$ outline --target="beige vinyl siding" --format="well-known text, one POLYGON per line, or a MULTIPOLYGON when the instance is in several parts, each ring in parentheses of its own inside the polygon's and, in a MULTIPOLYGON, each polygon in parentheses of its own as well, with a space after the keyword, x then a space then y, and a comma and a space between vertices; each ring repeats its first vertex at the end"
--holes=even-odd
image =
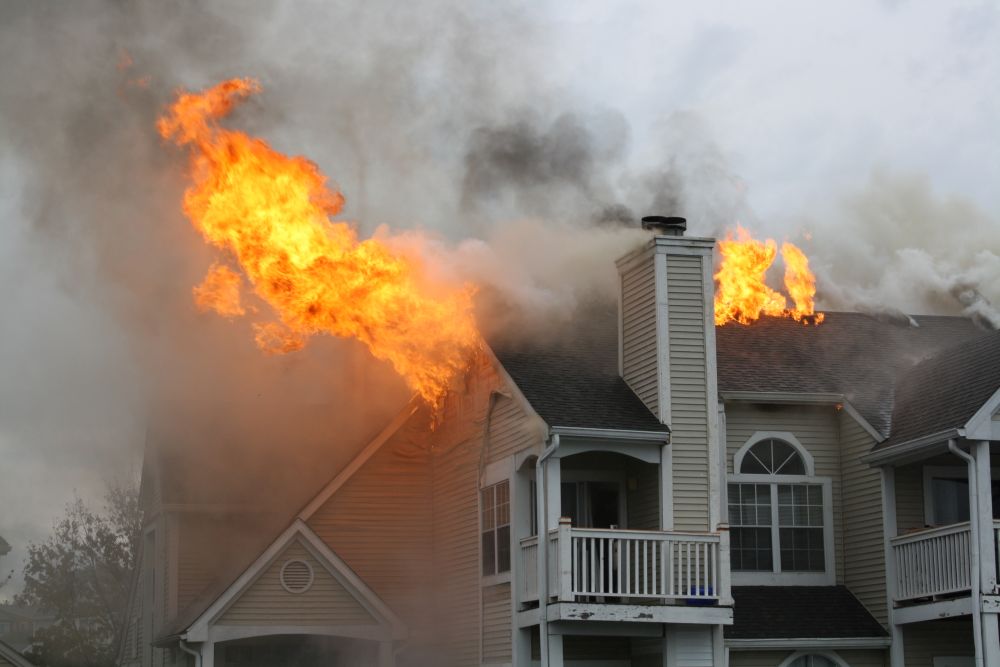
POLYGON ((221 625, 341 625, 349 626, 372 625, 378 623, 349 591, 310 553, 300 541, 294 540, 223 614, 216 624, 221 625), (314 578, 311 586, 304 593, 290 593, 281 585, 280 572, 287 561, 292 559, 305 561, 311 566, 314 578))
MULTIPOLYGON (((731 650, 729 663, 730 667, 778 667, 796 651, 777 651, 743 651, 731 650)), ((888 663, 888 652, 883 650, 838 650, 830 652, 838 656, 852 667, 885 667, 888 663)), ((817 653, 822 654, 827 651, 817 650, 817 653)))
POLYGON ((14 663, 11 662, 1 655, 0 656, 0 667, 14 667, 14 663))
POLYGON ((888 626, 888 617, 886 608, 885 561, 883 531, 880 472, 861 461, 861 457, 870 451, 876 442, 845 409, 839 415, 843 464, 844 582, 850 590, 883 626, 888 626))
POLYGON ((216 541, 212 539, 218 530, 218 521, 206 514, 182 514, 177 517, 179 536, 177 552, 177 610, 183 610, 213 581, 213 564, 216 558, 212 550, 217 548, 216 541))
POLYGON ((489 586, 482 589, 483 603, 483 662, 487 664, 511 662, 512 649, 511 588, 509 583, 495 586, 489 586))
POLYGON ((933 667, 933 658, 948 656, 974 656, 974 639, 970 617, 961 617, 953 619, 931 621, 903 626, 903 636, 905 657, 904 662, 907 667, 933 667))
POLYGON ((479 439, 471 438, 433 458, 432 487, 434 511, 433 533, 434 551, 434 571, 442 576, 436 576, 434 591, 434 606, 440 613, 437 639, 442 655, 451 659, 442 661, 443 665, 473 665, 479 661, 480 572, 478 470, 479 439))
POLYGON ((897 534, 903 534, 910 531, 925 528, 925 521, 923 495, 923 463, 916 463, 896 468, 895 473, 896 507, 897 534))
POLYGON ((527 417, 519 402, 505 396, 498 396, 489 419, 488 445, 489 449, 486 458, 488 462, 498 461, 522 450, 531 448, 541 442, 543 435, 527 417))
POLYGON ((644 260, 635 262, 622 276, 622 353, 623 377, 639 397, 654 414, 658 414, 657 342, 654 262, 648 255, 644 260))
POLYGON ((706 307, 704 300, 703 258, 698 256, 671 255, 666 258, 670 372, 671 425, 674 501, 674 527, 680 530, 709 530, 709 477, 713 472, 709 470, 707 367, 705 332, 706 307))
POLYGON ((840 440, 840 426, 837 412, 833 406, 799 406, 744 404, 731 404, 726 406, 727 455, 726 468, 729 473, 733 473, 733 458, 736 452, 757 431, 777 431, 790 432, 814 458, 816 476, 831 478, 832 484, 834 550, 836 562, 836 580, 838 584, 844 584, 844 558, 843 511, 840 440))
POLYGON ((308 521, 310 527, 376 594, 416 632, 422 629, 421 622, 430 623, 426 602, 430 594, 429 580, 431 505, 429 478, 429 445, 426 440, 428 413, 420 411, 392 436, 308 521))

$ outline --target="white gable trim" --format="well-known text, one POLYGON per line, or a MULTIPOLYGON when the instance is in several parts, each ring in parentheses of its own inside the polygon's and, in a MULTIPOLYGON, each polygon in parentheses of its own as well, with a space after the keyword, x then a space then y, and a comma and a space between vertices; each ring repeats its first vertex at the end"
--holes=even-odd
POLYGON ((993 417, 1000 409, 1000 389, 998 389, 970 419, 965 425, 966 437, 972 440, 990 440, 997 439, 996 429, 993 422, 993 417))
POLYGON ((243 573, 232 585, 228 588, 193 622, 184 635, 185 641, 200 642, 208 641, 213 625, 244 592, 249 589, 286 548, 299 539, 311 554, 384 628, 385 638, 402 639, 406 637, 406 629, 402 622, 364 581, 341 559, 300 519, 296 519, 243 573))
POLYGON ((297 517, 300 521, 308 521, 330 498, 338 490, 401 428, 417 410, 420 404, 420 398, 415 395, 397 415, 358 455, 301 510, 297 517))
POLYGON ((23 656, 7 644, 1 641, 0 642, 0 656, 10 662, 16 667, 33 667, 32 663, 28 662, 23 656))

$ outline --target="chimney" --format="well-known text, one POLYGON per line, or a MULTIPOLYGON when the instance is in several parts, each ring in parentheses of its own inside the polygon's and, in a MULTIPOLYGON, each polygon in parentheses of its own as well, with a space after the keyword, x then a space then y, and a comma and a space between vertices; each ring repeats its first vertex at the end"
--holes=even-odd
POLYGON ((644 245, 616 261, 620 278, 619 307, 619 373, 655 416, 671 428, 671 501, 662 522, 681 531, 714 529, 715 516, 709 517, 709 495, 717 492, 712 465, 718 459, 718 400, 715 347, 713 260, 714 239, 683 236, 687 224, 684 218, 651 216, 642 218, 642 226, 654 234, 644 245))

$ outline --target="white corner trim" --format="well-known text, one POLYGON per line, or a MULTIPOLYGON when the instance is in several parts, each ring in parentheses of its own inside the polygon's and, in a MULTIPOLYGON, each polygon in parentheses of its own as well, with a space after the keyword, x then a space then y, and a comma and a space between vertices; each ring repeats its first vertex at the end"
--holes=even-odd
POLYGON ((814 460, 811 454, 791 432, 773 431, 756 431, 750 437, 737 451, 734 455, 734 473, 738 475, 743 460, 749 449, 762 440, 771 439, 778 439, 789 443, 802 456, 807 476, 813 476, 815 472, 814 460))
POLYGON ((418 409, 420 399, 415 395, 388 425, 338 474, 298 513, 297 519, 307 521, 388 441, 409 419, 418 409))
POLYGON ((293 541, 298 540, 323 567, 386 629, 393 639, 406 638, 406 628, 399 618, 358 575, 315 534, 303 520, 296 519, 197 619, 189 627, 184 634, 186 641, 199 642, 207 641, 216 620, 265 572, 293 541))
POLYGON ((965 426, 966 437, 973 440, 989 440, 994 439, 993 430, 993 416, 1000 408, 1000 387, 993 394, 968 421, 965 426))
POLYGON ((658 252, 651 257, 654 264, 654 302, 656 367, 657 381, 657 400, 658 414, 656 415, 660 422, 670 427, 672 426, 672 403, 670 373, 671 361, 669 346, 669 293, 667 258, 666 253, 658 252))

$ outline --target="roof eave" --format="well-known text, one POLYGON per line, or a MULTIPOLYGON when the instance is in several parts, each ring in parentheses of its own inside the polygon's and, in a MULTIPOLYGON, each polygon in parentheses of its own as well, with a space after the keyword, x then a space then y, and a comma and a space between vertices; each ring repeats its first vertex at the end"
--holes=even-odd
POLYGON ((943 450, 949 439, 965 437, 965 428, 952 428, 875 450, 861 457, 861 461, 871 466, 896 465, 926 457, 929 453, 936 453, 939 449, 943 450))
POLYGON ((610 439, 651 442, 670 443, 670 429, 664 426, 665 430, 659 431, 629 430, 624 429, 575 427, 569 426, 554 426, 549 429, 552 434, 557 434, 563 437, 571 437, 595 439, 610 439))

